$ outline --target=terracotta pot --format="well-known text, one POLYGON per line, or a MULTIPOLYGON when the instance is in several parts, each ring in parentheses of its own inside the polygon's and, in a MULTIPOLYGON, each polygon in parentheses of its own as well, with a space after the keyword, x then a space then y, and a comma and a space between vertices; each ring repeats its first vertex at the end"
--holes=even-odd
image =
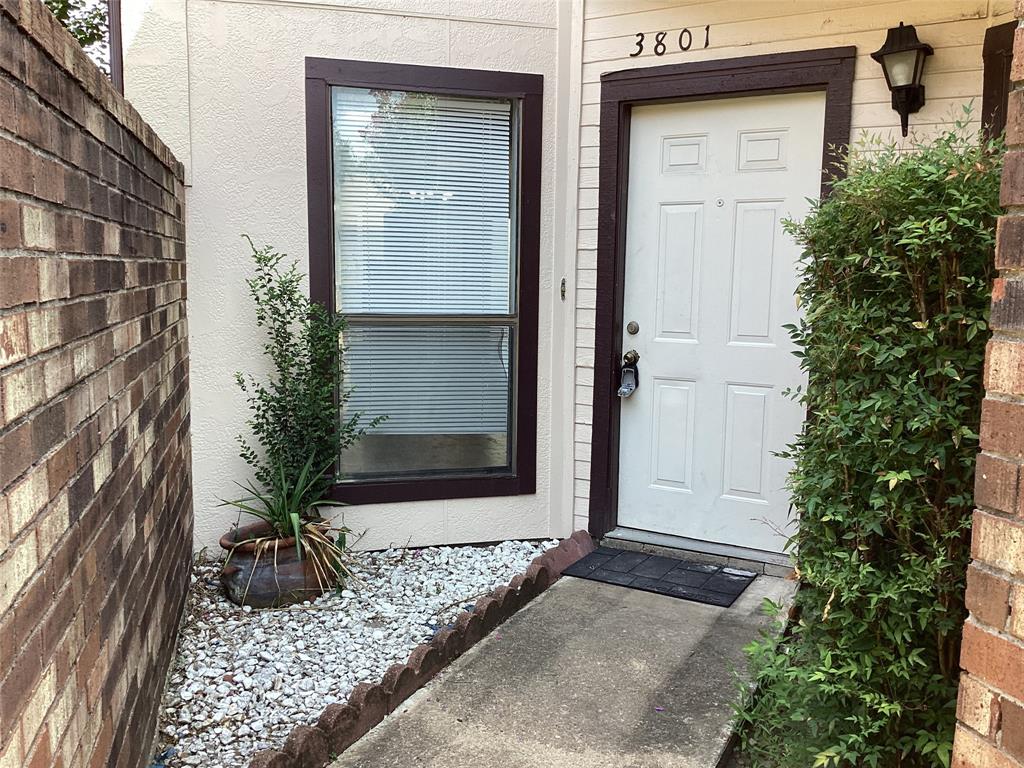
POLYGON ((311 560, 298 558, 293 537, 276 539, 276 556, 274 545, 257 544, 253 539, 264 539, 272 533, 271 525, 262 521, 234 529, 221 537, 219 544, 228 554, 228 561, 221 574, 221 581, 230 600, 239 605, 247 605, 258 608, 277 607, 313 599, 329 590, 332 585, 319 582, 311 560))

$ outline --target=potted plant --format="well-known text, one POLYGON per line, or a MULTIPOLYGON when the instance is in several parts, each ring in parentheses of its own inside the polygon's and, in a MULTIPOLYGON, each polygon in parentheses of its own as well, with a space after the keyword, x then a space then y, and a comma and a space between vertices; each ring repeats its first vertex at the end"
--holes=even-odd
POLYGON ((241 485, 248 493, 245 498, 223 502, 257 518, 256 522, 231 529, 219 542, 228 554, 221 578, 230 600, 256 607, 277 606, 309 599, 343 583, 346 576, 346 529, 334 527, 322 519, 318 511, 331 484, 334 467, 341 452, 366 432, 357 413, 344 420, 338 417, 350 393, 344 389, 343 350, 340 337, 345 327, 344 317, 309 299, 302 287, 302 277, 295 263, 284 264, 285 255, 268 246, 258 249, 246 235, 255 265, 255 276, 246 281, 255 304, 256 326, 267 333, 263 349, 271 367, 266 381, 241 373, 235 375, 252 413, 247 423, 254 439, 240 435, 241 456, 253 470, 253 480, 241 485))

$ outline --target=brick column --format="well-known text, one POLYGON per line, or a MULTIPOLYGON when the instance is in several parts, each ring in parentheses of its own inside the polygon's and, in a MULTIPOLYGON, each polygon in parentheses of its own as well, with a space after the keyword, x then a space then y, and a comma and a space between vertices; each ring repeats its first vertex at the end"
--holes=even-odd
MULTIPOLYGON (((964 627, 961 661, 962 672, 953 768, 1021 768, 1024 764, 1024 495, 1022 491, 1024 456, 1024 30, 1017 30, 1011 74, 1014 89, 1009 98, 1007 134, 1008 152, 1002 178, 1001 201, 1008 211, 998 224, 996 263, 999 274, 993 285, 992 312, 993 337, 987 349, 981 432, 981 453, 978 459, 975 494, 976 510, 972 535, 973 561, 969 568, 966 600, 970 615, 964 627)), ((1024 3, 1017 2, 1018 19, 1024 11, 1024 3)))
POLYGON ((0 0, 0 768, 134 768, 148 763, 160 697, 189 580, 192 536, 186 301, 182 166, 39 0, 0 0))

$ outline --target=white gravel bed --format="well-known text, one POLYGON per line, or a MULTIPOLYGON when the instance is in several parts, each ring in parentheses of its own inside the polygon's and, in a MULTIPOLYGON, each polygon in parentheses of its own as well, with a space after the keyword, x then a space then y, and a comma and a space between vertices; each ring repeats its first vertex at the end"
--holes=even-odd
POLYGON ((219 563, 198 563, 193 570, 191 591, 178 641, 178 649, 161 706, 159 730, 160 750, 173 746, 178 752, 165 765, 213 768, 242 768, 259 749, 281 746, 294 725, 312 724, 330 703, 344 702, 357 682, 378 682, 393 663, 406 661, 409 653, 481 597, 525 570, 533 558, 558 543, 507 541, 496 545, 402 549, 358 554, 354 570, 359 582, 308 603, 281 609, 243 609, 226 600, 219 586, 219 563))

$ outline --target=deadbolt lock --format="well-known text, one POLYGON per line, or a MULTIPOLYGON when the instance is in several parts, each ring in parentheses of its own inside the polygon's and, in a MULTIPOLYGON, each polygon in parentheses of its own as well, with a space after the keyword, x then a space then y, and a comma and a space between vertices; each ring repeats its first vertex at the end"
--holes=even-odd
POLYGON ((635 321, 629 321, 626 327, 627 333, 631 335, 636 335, 640 329, 639 324, 635 321))

